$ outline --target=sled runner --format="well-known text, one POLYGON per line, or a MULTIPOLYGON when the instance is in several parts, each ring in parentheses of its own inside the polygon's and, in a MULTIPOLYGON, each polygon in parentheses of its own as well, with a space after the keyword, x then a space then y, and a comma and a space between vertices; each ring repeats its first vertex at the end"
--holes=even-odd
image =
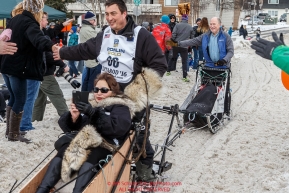
MULTIPOLYGON (((127 188, 129 183, 130 169, 130 164, 126 162, 124 157, 121 156, 122 153, 127 159, 131 159, 132 151, 131 145, 134 141, 135 135, 134 131, 131 130, 131 132, 125 142, 119 150, 120 153, 116 152, 108 162, 98 171, 93 179, 83 192, 84 193, 95 193, 97 192, 110 193, 115 186, 115 192, 124 192, 127 188), (116 180, 119 173, 122 173, 118 180, 116 180)), ((44 176, 49 165, 49 161, 45 166, 43 166, 40 170, 20 191, 20 193, 32 193, 36 192, 37 188, 41 182, 44 176)), ((61 193, 61 190, 57 191, 61 193)))
POLYGON ((184 115, 183 119, 186 127, 192 130, 198 130, 204 128, 208 128, 212 133, 216 133, 224 124, 226 120, 230 120, 232 113, 230 107, 231 102, 230 81, 230 68, 223 69, 217 68, 211 68, 200 66, 198 68, 196 82, 189 94, 181 106, 180 110, 184 115))

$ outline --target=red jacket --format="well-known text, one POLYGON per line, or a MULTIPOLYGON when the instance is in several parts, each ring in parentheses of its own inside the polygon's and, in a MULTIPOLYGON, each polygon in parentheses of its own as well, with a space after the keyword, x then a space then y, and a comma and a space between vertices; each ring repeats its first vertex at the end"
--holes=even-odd
POLYGON ((153 29, 152 34, 155 38, 157 42, 161 49, 162 49, 163 53, 165 52, 166 48, 169 50, 172 48, 168 46, 167 47, 165 43, 166 41, 171 39, 171 35, 172 37, 171 31, 168 25, 164 23, 162 23, 158 25, 153 29))

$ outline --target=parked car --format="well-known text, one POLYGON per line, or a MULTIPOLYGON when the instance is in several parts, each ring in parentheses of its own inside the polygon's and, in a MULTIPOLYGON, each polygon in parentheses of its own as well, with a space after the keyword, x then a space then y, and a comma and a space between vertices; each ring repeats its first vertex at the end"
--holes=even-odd
POLYGON ((272 17, 267 13, 259 13, 257 17, 258 18, 264 20, 265 20, 266 17, 272 17))
POLYGON ((287 14, 285 13, 280 16, 280 20, 278 21, 283 22, 287 22, 287 14))

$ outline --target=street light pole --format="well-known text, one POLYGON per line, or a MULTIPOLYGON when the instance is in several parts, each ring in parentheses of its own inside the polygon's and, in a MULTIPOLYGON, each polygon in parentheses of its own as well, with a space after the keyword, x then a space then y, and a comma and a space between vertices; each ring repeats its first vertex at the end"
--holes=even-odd
POLYGON ((136 24, 138 24, 138 20, 137 22, 138 16, 138 8, 141 2, 141 0, 134 0, 134 4, 136 5, 136 24))

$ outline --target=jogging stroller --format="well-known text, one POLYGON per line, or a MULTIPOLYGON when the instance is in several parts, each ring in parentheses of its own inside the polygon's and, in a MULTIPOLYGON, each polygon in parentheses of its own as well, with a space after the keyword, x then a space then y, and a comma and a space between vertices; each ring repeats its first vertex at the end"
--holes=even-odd
POLYGON ((230 107, 231 102, 230 81, 230 66, 225 69, 213 68, 205 67, 200 65, 197 71, 196 82, 186 99, 180 107, 180 111, 184 114, 183 118, 185 127, 194 130, 198 130, 207 127, 212 133, 216 133, 224 124, 224 120, 231 120, 232 114, 230 107))

